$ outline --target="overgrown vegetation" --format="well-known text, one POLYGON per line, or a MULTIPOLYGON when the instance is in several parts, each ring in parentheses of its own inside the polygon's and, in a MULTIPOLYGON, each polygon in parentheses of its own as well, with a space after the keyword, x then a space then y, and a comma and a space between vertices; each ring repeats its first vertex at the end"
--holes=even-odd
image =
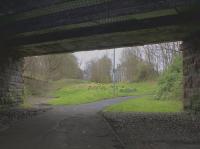
POLYGON ((183 91, 183 72, 182 61, 182 57, 181 55, 177 55, 170 66, 166 69, 160 77, 158 81, 158 88, 156 94, 156 99, 165 100, 175 100, 179 99, 180 100, 182 99, 183 91))
POLYGON ((92 102, 105 99, 122 96, 129 96, 138 95, 151 94, 155 91, 156 85, 156 83, 154 82, 131 83, 126 83, 128 84, 123 83, 117 84, 116 89, 116 94, 113 94, 113 85, 111 84, 106 84, 94 83, 84 82, 86 83, 82 83, 67 85, 64 87, 57 90, 54 95, 56 98, 50 101, 49 103, 55 105, 66 105, 79 104, 92 102))
POLYGON ((176 55, 171 65, 169 65, 167 69, 161 74, 159 79, 158 81, 158 85, 154 96, 143 96, 145 97, 130 100, 114 105, 111 106, 105 109, 105 111, 109 111, 128 112, 178 112, 182 111, 182 107, 183 107, 181 99, 182 99, 182 93, 183 95, 182 86, 183 79, 182 56, 180 55, 176 55))
POLYGON ((107 108, 108 111, 135 112, 176 112, 181 111, 182 103, 181 105, 182 91, 182 58, 178 48, 180 43, 167 43, 143 46, 144 47, 134 47, 126 48, 122 51, 120 62, 115 69, 108 54, 100 57, 101 58, 95 58, 86 63, 83 71, 80 62, 73 54, 55 55, 50 55, 38 57, 26 58, 25 75, 31 78, 38 78, 34 81, 28 80, 25 83, 28 90, 31 95, 38 94, 45 92, 46 96, 54 98, 48 102, 53 105, 70 105, 87 103, 110 98, 122 96, 129 96, 146 95, 144 97, 124 102, 107 108), (110 83, 114 81, 117 82, 114 95, 113 89, 113 85, 110 83), (36 81, 41 79, 45 81, 36 81), (154 81, 158 79, 158 85, 156 81, 154 81), (111 78, 115 75, 114 79, 111 78))

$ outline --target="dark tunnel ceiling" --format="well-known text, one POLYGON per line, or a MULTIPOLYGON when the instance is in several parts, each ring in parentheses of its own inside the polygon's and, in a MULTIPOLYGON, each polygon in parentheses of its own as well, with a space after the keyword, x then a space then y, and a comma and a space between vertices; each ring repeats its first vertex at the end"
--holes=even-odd
POLYGON ((0 11, 0 25, 1 41, 0 39, 1 52, 5 52, 16 53, 23 56, 34 55, 38 55, 51 53, 70 52, 84 50, 100 49, 118 47, 140 45, 170 41, 182 40, 195 33, 200 30, 200 0, 33 0, 1 0, 0 11))

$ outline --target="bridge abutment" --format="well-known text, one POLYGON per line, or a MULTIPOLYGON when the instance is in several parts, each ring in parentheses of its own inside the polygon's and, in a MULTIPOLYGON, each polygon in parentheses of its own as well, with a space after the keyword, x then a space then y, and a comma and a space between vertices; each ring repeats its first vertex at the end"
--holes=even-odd
POLYGON ((191 38, 188 40, 183 41, 182 47, 183 55, 183 66, 184 84, 184 109, 187 111, 200 112, 200 37, 198 36, 199 37, 195 37, 191 38))
POLYGON ((23 75, 23 65, 24 61, 23 58, 14 57, 1 55, 0 58, 0 105, 11 104, 17 104, 23 101, 24 91, 24 83, 22 73, 23 75))

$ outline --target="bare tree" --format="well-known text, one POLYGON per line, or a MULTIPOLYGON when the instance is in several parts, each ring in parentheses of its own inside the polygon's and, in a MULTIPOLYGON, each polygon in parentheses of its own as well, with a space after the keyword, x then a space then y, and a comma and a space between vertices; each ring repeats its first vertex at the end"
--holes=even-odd
POLYGON ((27 77, 27 75, 31 77, 43 79, 48 80, 56 80, 64 78, 82 78, 82 72, 77 61, 76 57, 72 54, 60 54, 58 55, 47 55, 43 56, 29 57, 25 59, 25 63, 24 68, 25 69, 24 73, 27 77))
POLYGON ((120 73, 120 74, 124 75, 120 78, 126 79, 122 81, 125 81, 132 82, 144 80, 151 79, 157 74, 152 64, 147 62, 143 59, 144 55, 143 49, 137 48, 128 48, 123 51, 121 60, 121 64, 122 65, 118 66, 118 70, 120 68, 121 71, 124 71, 120 73))
POLYGON ((167 68, 172 62, 176 54, 180 54, 179 47, 181 43, 182 42, 171 42, 169 43, 165 43, 149 45, 143 46, 144 51, 145 55, 145 59, 149 64, 153 64, 155 68, 157 71, 161 71, 167 68))
POLYGON ((101 83, 107 83, 111 82, 111 75, 112 63, 110 59, 110 58, 105 55, 103 57, 97 60, 91 60, 87 65, 86 70, 85 72, 87 73, 89 80, 101 83))

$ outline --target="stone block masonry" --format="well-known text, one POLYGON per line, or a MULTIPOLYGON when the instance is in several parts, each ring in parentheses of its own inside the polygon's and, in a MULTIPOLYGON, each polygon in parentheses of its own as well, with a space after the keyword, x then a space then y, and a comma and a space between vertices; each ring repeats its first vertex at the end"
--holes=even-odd
POLYGON ((17 104, 23 101, 24 91, 24 83, 22 73, 23 75, 23 65, 24 61, 23 58, 22 58, 0 55, 0 105, 11 104, 17 104))
POLYGON ((125 149, 196 149, 200 148, 200 143, 199 145, 200 139, 200 117, 187 114, 188 113, 131 113, 109 112, 104 112, 103 115, 108 122, 112 127, 121 140, 125 145, 125 149))
POLYGON ((194 112, 200 112, 200 37, 198 36, 199 37, 194 37, 184 41, 182 45, 183 57, 183 66, 184 84, 184 106, 185 110, 190 110, 194 112))

